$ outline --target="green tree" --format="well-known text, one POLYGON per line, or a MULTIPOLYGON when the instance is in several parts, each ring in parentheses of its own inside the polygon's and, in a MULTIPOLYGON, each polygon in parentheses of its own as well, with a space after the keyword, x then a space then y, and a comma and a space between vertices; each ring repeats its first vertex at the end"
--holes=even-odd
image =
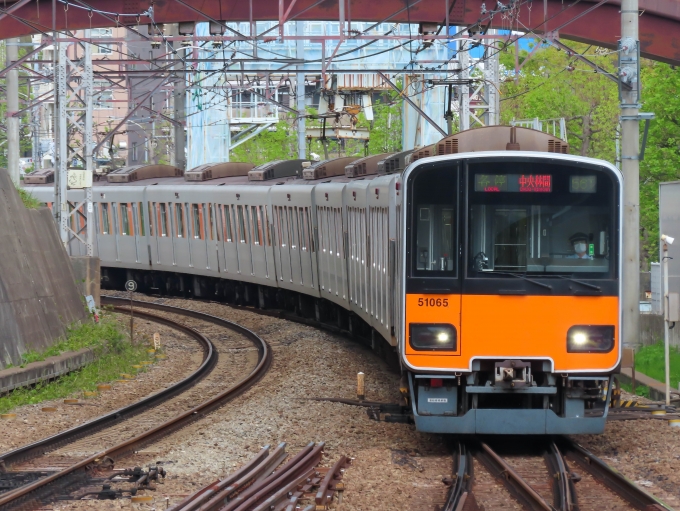
POLYGON ((642 85, 642 99, 643 111, 655 113, 655 119, 651 121, 645 155, 640 167, 641 267, 647 270, 649 262, 659 261, 659 206, 658 202, 659 182, 680 180, 680 70, 663 63, 645 61, 641 71, 642 85))
POLYGON ((290 159, 296 157, 297 153, 297 136, 292 121, 280 120, 272 131, 266 130, 235 148, 231 151, 230 160, 235 161, 248 162, 257 165, 270 161, 290 159))
MULTIPOLYGON (((565 117, 570 153, 599 158, 614 162, 619 109, 617 85, 564 51, 559 51, 551 46, 545 45, 535 52, 524 65, 518 78, 514 81, 514 48, 507 48, 501 55, 501 63, 509 72, 501 87, 501 120, 505 125, 513 119, 537 118, 542 119, 565 117)), ((570 43, 574 50, 586 55, 601 67, 613 73, 616 68, 616 54, 596 55, 596 49, 591 46, 575 43, 570 43)), ((525 50, 520 56, 520 64, 529 56, 525 50)), ((541 44, 539 40, 533 44, 541 44)))

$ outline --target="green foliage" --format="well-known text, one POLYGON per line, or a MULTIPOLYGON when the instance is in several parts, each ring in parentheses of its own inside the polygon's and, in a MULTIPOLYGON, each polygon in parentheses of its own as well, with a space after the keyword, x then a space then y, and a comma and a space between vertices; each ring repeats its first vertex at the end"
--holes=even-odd
POLYGON ((377 101, 373 108, 374 114, 374 120, 370 132, 370 137, 368 149, 370 154, 376 154, 392 152, 397 152, 401 150, 402 128, 402 113, 401 102, 396 100, 396 93, 381 101, 377 101))
MULTIPOLYGON (((665 382, 665 369, 664 346, 663 340, 655 344, 643 347, 635 356, 635 366, 636 370, 658 381, 665 382)), ((672 388, 678 388, 678 382, 680 382, 680 351, 675 347, 671 346, 669 351, 670 367, 670 384, 672 388)))
POLYGON ((648 269, 648 262, 659 261, 659 241, 658 194, 660 182, 680 180, 680 70, 663 63, 646 61, 646 65, 641 69, 642 81, 642 111, 655 113, 655 119, 651 121, 644 160, 640 164, 641 261, 643 269, 648 269))
POLYGON ((94 391, 98 383, 107 382, 117 379, 121 373, 130 371, 130 367, 147 358, 146 348, 145 344, 132 344, 122 332, 124 328, 113 318, 102 312, 100 324, 84 323, 69 328, 67 338, 41 354, 31 354, 25 358, 26 362, 39 360, 67 351, 90 347, 95 350, 97 360, 77 371, 72 372, 53 381, 40 383, 33 387, 16 389, 6 396, 0 398, 0 414, 20 406, 39 403, 46 400, 59 399, 74 395, 82 391, 94 391))
MULTIPOLYGON (((549 118, 564 117, 567 122, 568 138, 571 153, 615 162, 615 143, 619 122, 618 91, 616 85, 602 75, 598 74, 566 53, 547 46, 539 49, 526 63, 516 84, 514 80, 514 47, 501 54, 501 62, 508 71, 508 77, 502 85, 502 121, 507 123, 514 118, 549 118)), ((666 64, 643 59, 641 74, 643 111, 656 113, 656 118, 651 122, 644 160, 640 164, 640 202, 641 270, 648 270, 650 261, 659 261, 658 220, 658 190, 660 182, 680 179, 680 71, 666 64)), ((594 48, 571 42, 572 47, 608 71, 616 72, 616 54, 597 56, 594 48)), ((527 52, 521 52, 520 64, 527 58, 527 52)))
POLYGON ((231 151, 230 160, 235 161, 248 162, 257 165, 271 161, 295 158, 297 154, 297 137, 295 127, 291 123, 281 120, 276 125, 276 131, 265 131, 238 146, 231 151))
POLYGON ((37 199, 29 192, 23 188, 19 187, 17 190, 23 203, 27 208, 32 209, 36 209, 40 207, 42 203, 37 199))
MULTIPOLYGON (((592 69, 567 54, 550 46, 538 49, 525 64, 516 83, 514 79, 514 46, 501 54, 501 62, 510 74, 502 86, 501 111, 503 124, 508 124, 513 119, 548 119, 565 117, 570 153, 604 159, 614 163, 615 157, 615 143, 619 112, 617 86, 601 74, 594 73, 592 69), (568 66, 572 66, 575 70, 569 71, 568 66)), ((590 59, 606 70, 614 72, 616 68, 616 55, 595 56, 595 48, 577 43, 569 43, 578 53, 586 53, 590 59)), ((527 58, 528 52, 524 51, 520 56, 520 65, 527 58)))
MULTIPOLYGON (((635 395, 644 397, 649 398, 650 391, 649 387, 643 385, 637 384, 635 391, 635 395)), ((632 384, 626 383, 621 383, 620 385, 622 389, 632 394, 632 384)))

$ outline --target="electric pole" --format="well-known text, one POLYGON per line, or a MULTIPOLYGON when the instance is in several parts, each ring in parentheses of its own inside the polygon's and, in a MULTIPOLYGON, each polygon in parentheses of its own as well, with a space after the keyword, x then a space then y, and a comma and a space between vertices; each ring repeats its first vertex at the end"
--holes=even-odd
MULTIPOLYGON (((296 79, 296 89, 298 117, 297 122, 298 130, 298 159, 306 159, 306 124, 304 116, 306 112, 305 99, 305 81, 304 64, 299 64, 296 79)), ((296 57, 301 60, 304 59, 304 42, 301 38, 296 41, 296 57)), ((304 30, 304 21, 296 21, 296 34, 302 37, 304 30)), ((343 28, 341 23, 340 29, 342 32, 343 28)))
POLYGON ((639 79, 638 0, 621 0, 621 11, 620 70, 621 146, 621 168, 624 178, 624 208, 623 225, 620 232, 623 237, 623 263, 621 271, 623 311, 622 340, 624 346, 634 347, 640 345, 639 332, 639 283, 640 275, 639 226, 640 220, 639 201, 639 79))
MULTIPOLYGON (((15 116, 19 109, 19 95, 18 72, 16 67, 7 73, 6 85, 7 97, 6 119, 7 141, 7 169, 10 177, 17 187, 20 182, 20 173, 19 162, 20 154, 19 131, 19 117, 15 116)), ((6 65, 10 65, 18 59, 18 45, 19 39, 10 39, 6 41, 6 65)))

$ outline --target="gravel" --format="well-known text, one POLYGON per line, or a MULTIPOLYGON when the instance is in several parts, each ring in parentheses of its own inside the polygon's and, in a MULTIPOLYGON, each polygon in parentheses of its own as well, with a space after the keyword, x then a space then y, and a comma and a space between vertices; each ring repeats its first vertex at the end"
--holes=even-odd
MULTIPOLYGON (((135 322, 135 337, 138 342, 152 337, 155 332, 160 333, 163 352, 167 355, 166 359, 157 361, 145 369, 139 371, 134 380, 123 384, 114 382, 111 390, 103 391, 95 397, 85 399, 81 391, 69 397, 79 399, 79 404, 65 404, 63 399, 44 401, 40 403, 22 406, 11 411, 18 416, 10 421, 2 421, 3 433, 0 437, 0 453, 5 452, 57 433, 140 400, 161 390, 167 386, 186 377, 198 368, 202 360, 203 354, 201 347, 196 341, 179 332, 162 325, 137 318, 135 322), (57 412, 42 412, 42 407, 55 407, 57 412)), ((129 373, 134 374, 136 369, 130 368, 129 373)), ((127 326, 130 321, 125 319, 127 326)))
MULTIPOLYGON (((353 457, 353 463, 344 475, 345 489, 342 504, 332 506, 342 510, 432 510, 443 503, 447 488, 440 480, 451 473, 449 437, 417 433, 411 425, 379 422, 368 419, 365 409, 337 403, 312 401, 308 398, 332 397, 355 398, 357 371, 366 374, 366 399, 397 403, 399 376, 365 347, 345 338, 310 327, 217 304, 177 299, 157 299, 140 295, 138 299, 161 302, 217 315, 243 325, 262 335, 273 348, 272 369, 255 387, 217 411, 126 459, 116 461, 117 468, 160 464, 169 472, 165 482, 152 492, 154 502, 147 504, 133 504, 132 508, 141 510, 162 509, 192 492, 240 467, 266 444, 273 446, 285 441, 292 455, 311 441, 326 442, 324 465, 330 465, 342 455, 353 457)), ((671 506, 680 506, 680 429, 670 428, 665 421, 624 421, 609 423, 604 435, 578 436, 573 438, 671 506)), ((53 509, 130 509, 129 500, 110 502, 58 502, 53 509)), ((517 509, 515 503, 500 493, 485 502, 487 511, 494 509, 517 509)), ((227 370, 242 377, 248 369, 236 364, 227 370)))

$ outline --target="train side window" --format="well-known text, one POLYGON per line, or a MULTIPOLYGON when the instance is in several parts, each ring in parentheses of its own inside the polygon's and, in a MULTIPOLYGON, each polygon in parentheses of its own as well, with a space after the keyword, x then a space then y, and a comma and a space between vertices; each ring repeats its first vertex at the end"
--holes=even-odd
POLYGON ((101 223, 102 229, 101 234, 109 234, 110 232, 109 203, 101 203, 101 213, 102 219, 101 223))
MULTIPOLYGON (((154 219, 155 218, 154 211, 155 207, 154 203, 149 202, 148 205, 148 214, 149 232, 149 236, 155 236, 155 232, 154 225, 155 224, 154 219)), ((144 221, 142 217, 142 222, 144 221)))
POLYGON ((267 246, 271 246, 271 238, 270 227, 268 219, 268 214, 266 206, 261 206, 262 212, 263 229, 263 233, 265 238, 265 242, 267 246))
POLYGON ((246 221, 244 217, 244 212, 243 210, 244 206, 239 205, 236 206, 238 237, 238 241, 242 243, 247 243, 246 234, 246 221))
POLYGON ((193 237, 196 239, 203 239, 201 231, 200 221, 199 208, 199 204, 192 204, 191 206, 193 225, 193 237))
POLYGON ((290 243, 291 248, 297 249, 299 245, 298 234, 298 228, 296 215, 297 211, 297 207, 293 208, 292 206, 287 208, 287 220, 291 236, 290 243))
POLYGON ((175 210, 175 214, 176 236, 179 238, 186 237, 186 230, 184 212, 183 203, 178 203, 174 205, 175 210))
POLYGON ((260 211, 258 206, 253 206, 249 209, 251 209, 252 220, 253 232, 253 236, 254 244, 258 245, 262 245, 262 239, 261 224, 260 211))
POLYGON ((158 205, 160 206, 159 211, 160 220, 159 222, 161 229, 161 236, 166 237, 169 235, 168 222, 168 217, 169 211, 168 204, 163 202, 158 205))
POLYGON ((144 210, 142 202, 137 202, 139 203, 133 204, 134 214, 136 216, 137 220, 135 224, 137 230, 137 234, 141 236, 145 236, 144 217, 144 210))
POLYGON ((120 221, 119 223, 120 231, 120 235, 127 236, 131 235, 131 227, 129 219, 129 212, 128 207, 130 206, 126 203, 120 203, 118 208, 120 221))
POLYGON ((206 232, 205 236, 207 240, 212 241, 214 238, 213 230, 214 232, 214 211, 212 202, 207 204, 202 205, 203 213, 205 217, 205 221, 204 223, 206 232))
POLYGON ((335 224, 336 222, 335 230, 335 234, 337 241, 337 245, 338 249, 336 257, 342 257, 344 260, 343 235, 342 216, 342 212, 340 208, 335 208, 334 212, 335 216, 335 224))

